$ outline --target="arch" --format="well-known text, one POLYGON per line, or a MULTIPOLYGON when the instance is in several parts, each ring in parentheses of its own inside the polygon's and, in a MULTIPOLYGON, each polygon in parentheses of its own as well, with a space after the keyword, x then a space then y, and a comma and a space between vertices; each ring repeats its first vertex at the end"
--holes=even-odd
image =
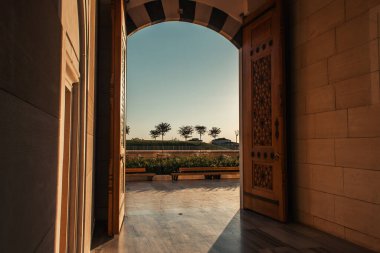
POLYGON ((242 22, 234 18, 225 12, 219 9, 200 2, 187 0, 153 0, 134 7, 127 10, 126 21, 128 36, 136 32, 145 27, 167 21, 180 21, 192 23, 207 27, 217 32, 227 39, 239 49, 242 47, 242 31, 241 33, 242 22))

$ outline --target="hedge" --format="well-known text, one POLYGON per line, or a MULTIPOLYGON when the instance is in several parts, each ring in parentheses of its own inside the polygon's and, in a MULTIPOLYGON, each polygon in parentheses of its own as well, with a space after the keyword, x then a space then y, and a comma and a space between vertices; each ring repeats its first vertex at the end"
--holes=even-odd
POLYGON ((239 158, 225 155, 216 157, 198 156, 179 157, 157 158, 128 158, 126 164, 126 168, 146 168, 147 172, 150 172, 163 175, 172 173, 173 172, 177 172, 180 167, 234 167, 239 166, 239 158))

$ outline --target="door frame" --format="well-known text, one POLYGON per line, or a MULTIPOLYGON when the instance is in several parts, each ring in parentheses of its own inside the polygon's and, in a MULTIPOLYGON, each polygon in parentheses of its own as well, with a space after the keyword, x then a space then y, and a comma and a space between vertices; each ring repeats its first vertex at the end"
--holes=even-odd
MULTIPOLYGON (((121 53, 121 43, 115 43, 122 41, 121 34, 122 24, 124 16, 124 1, 120 0, 113 0, 114 8, 112 9, 113 23, 112 61, 111 102, 111 136, 111 146, 110 144, 111 157, 109 167, 109 194, 111 187, 113 194, 109 195, 108 203, 109 213, 112 220, 112 226, 109 221, 108 231, 109 235, 119 234, 119 210, 118 206, 119 200, 119 187, 120 145, 120 106, 120 93, 120 86, 116 85, 120 83, 120 75, 118 67, 121 63, 120 51, 121 53)), ((243 78, 243 50, 241 47, 239 50, 239 130, 241 134, 239 136, 240 150, 239 154, 240 164, 240 208, 243 209, 244 187, 244 168, 247 161, 244 151, 248 142, 244 140, 249 130, 245 124, 251 118, 244 110, 245 103, 243 98, 245 90, 243 78)), ((280 2, 279 0, 268 0, 254 12, 244 18, 242 27, 266 14, 272 8, 280 2)), ((286 135, 286 129, 285 127, 283 134, 286 135)), ((288 180, 286 174, 284 180, 288 180)), ((286 157, 284 162, 286 167, 286 157)), ((285 192, 286 197, 289 194, 285 192)), ((286 116, 285 111, 283 116, 286 116)), ((284 82, 286 80, 284 75, 284 82)))

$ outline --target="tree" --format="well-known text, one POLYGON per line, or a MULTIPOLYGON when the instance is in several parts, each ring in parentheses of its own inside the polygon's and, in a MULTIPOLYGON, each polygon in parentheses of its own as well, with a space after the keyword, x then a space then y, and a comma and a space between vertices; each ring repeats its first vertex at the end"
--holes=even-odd
POLYGON ((212 136, 214 139, 221 133, 221 129, 216 127, 212 127, 209 131, 208 135, 212 136))
POLYGON ((237 144, 238 140, 237 142, 237 138, 239 135, 239 130, 235 130, 236 142, 237 144))
POLYGON ((130 126, 127 125, 125 129, 126 136, 127 135, 129 135, 130 131, 130 126))
POLYGON ((164 135, 171 130, 171 125, 169 123, 165 123, 163 122, 155 126, 156 131, 158 131, 159 135, 163 136, 162 137, 162 141, 164 136, 164 135))
POLYGON ((199 134, 200 138, 201 141, 201 136, 205 134, 207 132, 207 128, 204 126, 197 125, 196 127, 195 125, 195 131, 199 134))
POLYGON ((186 142, 187 140, 187 138, 191 137, 194 131, 193 127, 191 126, 183 126, 179 128, 178 132, 181 136, 185 138, 186 142))
POLYGON ((150 131, 150 135, 153 139, 157 140, 155 139, 160 136, 160 133, 155 129, 150 131))

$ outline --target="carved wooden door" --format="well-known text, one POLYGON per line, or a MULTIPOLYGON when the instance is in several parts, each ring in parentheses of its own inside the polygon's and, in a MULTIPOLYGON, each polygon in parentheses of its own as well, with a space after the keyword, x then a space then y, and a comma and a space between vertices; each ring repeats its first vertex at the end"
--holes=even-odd
POLYGON ((112 65, 113 75, 110 92, 111 96, 110 105, 111 103, 111 124, 112 138, 110 150, 112 159, 111 159, 109 172, 108 195, 108 234, 111 236, 119 233, 124 220, 125 212, 125 128, 126 84, 126 32, 124 18, 124 13, 123 0, 115 0, 113 3, 113 61, 112 65))
POLYGON ((286 221, 286 196, 285 139, 285 123, 284 114, 285 110, 284 89, 284 78, 283 67, 284 67, 282 30, 280 1, 276 1, 271 8, 244 26, 243 31, 243 156, 243 207, 265 215, 281 221, 286 221))
POLYGON ((126 148, 126 88, 126 49, 127 51, 126 42, 126 34, 124 22, 124 19, 122 19, 121 47, 121 74, 120 81, 121 79, 120 86, 120 115, 119 113, 120 119, 120 147, 119 151, 120 155, 119 162, 119 203, 118 208, 119 212, 118 221, 118 228, 120 232, 120 230, 124 219, 125 213, 125 170, 126 154, 125 156, 126 148))

